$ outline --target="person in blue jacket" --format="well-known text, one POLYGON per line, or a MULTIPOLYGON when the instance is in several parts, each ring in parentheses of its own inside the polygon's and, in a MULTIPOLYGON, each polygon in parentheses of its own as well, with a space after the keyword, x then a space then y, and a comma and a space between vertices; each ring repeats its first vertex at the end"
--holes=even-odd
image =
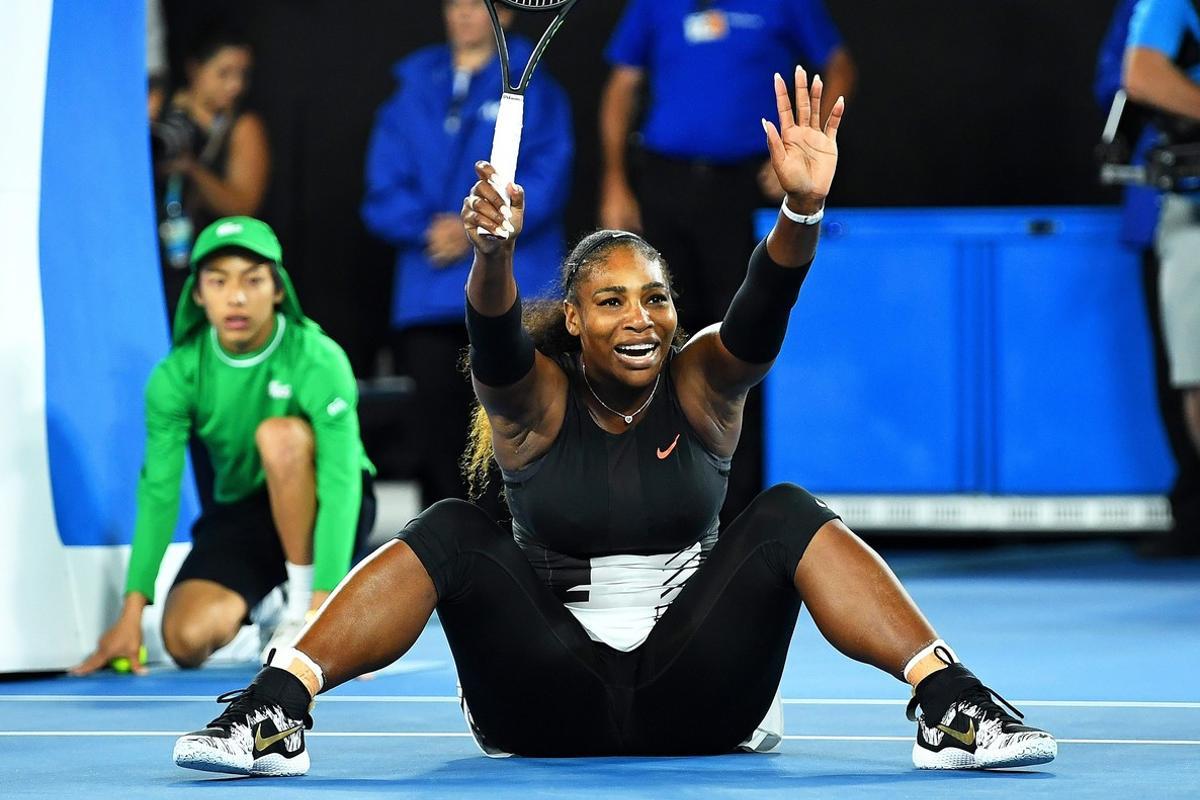
MULTIPOLYGON (((395 281, 391 316, 393 357, 397 370, 414 378, 417 388, 419 479, 423 506, 448 497, 467 497, 457 460, 465 445, 473 394, 458 365, 460 352, 468 345, 461 295, 473 257, 459 216, 462 200, 461 187, 474 181, 475 163, 489 157, 502 84, 493 31, 483 0, 446 0, 442 3, 448 43, 419 49, 394 66, 398 88, 378 112, 367 155, 365 196, 361 213, 368 230, 396 248, 395 281)), ((574 143, 567 95, 541 67, 527 90, 517 180, 539 203, 526 220, 516 267, 519 284, 531 291, 553 286, 563 251, 562 211, 569 189, 574 143)), ((508 36, 511 63, 524 66, 533 48, 529 41, 519 36, 508 36)), ((511 21, 511 12, 500 9, 501 22, 511 21)))

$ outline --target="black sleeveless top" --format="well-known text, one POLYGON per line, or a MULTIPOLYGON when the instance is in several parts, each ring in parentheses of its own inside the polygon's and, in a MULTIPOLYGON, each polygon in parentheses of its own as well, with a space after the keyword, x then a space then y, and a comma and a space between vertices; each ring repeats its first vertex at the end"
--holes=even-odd
POLYGON ((619 435, 606 432, 591 417, 582 395, 589 391, 582 380, 576 356, 564 356, 558 361, 569 378, 569 396, 562 428, 546 455, 517 472, 503 472, 515 537, 537 567, 539 561, 554 553, 581 559, 618 554, 657 554, 677 552, 715 534, 726 491, 731 458, 721 458, 708 451, 691 426, 679 404, 670 371, 672 352, 663 368, 661 382, 642 420, 619 435))

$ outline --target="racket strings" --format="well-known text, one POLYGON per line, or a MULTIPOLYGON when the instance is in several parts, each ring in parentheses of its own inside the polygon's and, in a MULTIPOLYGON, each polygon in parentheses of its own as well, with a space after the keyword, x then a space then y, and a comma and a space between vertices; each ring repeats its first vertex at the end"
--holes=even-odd
POLYGON ((542 10, 550 10, 570 2, 570 0, 498 0, 498 2, 520 9, 533 11, 542 10))

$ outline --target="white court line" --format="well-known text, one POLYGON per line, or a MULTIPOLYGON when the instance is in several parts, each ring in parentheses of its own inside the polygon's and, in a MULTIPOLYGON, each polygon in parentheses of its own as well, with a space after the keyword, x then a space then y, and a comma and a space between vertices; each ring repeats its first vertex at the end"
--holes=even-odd
MULTIPOLYGON (((0 731, 0 737, 178 737, 185 731, 0 731)), ((321 738, 469 738, 468 732, 313 732, 305 735, 321 738)), ((1148 739, 1057 739, 1060 744, 1148 745, 1169 745, 1200 746, 1200 740, 1148 739)), ((912 742, 913 736, 788 735, 784 735, 784 740, 804 741, 891 742, 912 742)))
MULTIPOLYGON (((19 737, 23 736, 38 737, 179 737, 188 731, 0 731, 0 737, 19 737)), ((466 738, 471 735, 466 732, 310 732, 305 734, 306 738, 314 736, 328 738, 466 738)))
MULTIPOLYGON (((0 695, 1 702, 214 702, 214 695, 0 695)), ((1059 700, 1013 700, 1016 706, 1076 708, 1125 708, 1200 709, 1200 702, 1186 701, 1081 701, 1059 700)), ((458 703, 458 698, 453 696, 323 696, 318 699, 319 703, 357 702, 398 703, 458 703)), ((815 698, 811 699, 785 699, 781 702, 787 705, 875 706, 904 706, 908 701, 893 699, 868 699, 846 698, 837 699, 815 698)))
MULTIPOLYGON (((215 702, 216 695, 4 695, 0 694, 0 702, 10 701, 21 702, 215 702)), ((322 704, 329 702, 429 703, 459 703, 458 698, 453 696, 320 696, 317 701, 322 704)))
MULTIPOLYGON (((1167 708, 1200 709, 1200 702, 1186 701, 1080 701, 1058 700, 1013 700, 1014 705, 1034 707, 1095 708, 1167 708)), ((907 704, 908 700, 880 699, 782 699, 783 704, 802 705, 870 705, 902 706, 907 704)))
MULTIPOLYGON (((1075 739, 1059 738, 1055 740, 1061 744, 1100 744, 1123 745, 1179 745, 1200 746, 1200 740, 1162 740, 1140 739, 1075 739)), ((889 742, 908 742, 913 740, 913 736, 877 736, 823 735, 785 735, 781 738, 787 740, 810 741, 866 741, 889 742)))

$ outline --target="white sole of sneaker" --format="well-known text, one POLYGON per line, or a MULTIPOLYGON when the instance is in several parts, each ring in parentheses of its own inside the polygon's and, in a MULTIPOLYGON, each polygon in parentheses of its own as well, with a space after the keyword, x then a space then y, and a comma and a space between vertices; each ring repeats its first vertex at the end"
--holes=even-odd
POLYGON ((973 754, 957 748, 948 748, 935 752, 914 743, 912 755, 914 766, 920 769, 960 770, 965 769, 1000 769, 1033 766, 1053 761, 1057 754, 1057 742, 1049 736, 1024 740, 1007 748, 995 748, 973 754))
POLYGON ((239 759, 235 755, 201 742, 185 738, 177 741, 173 753, 173 759, 176 765, 185 768, 211 772, 242 775, 250 775, 252 764, 249 757, 239 759))
POLYGON ((914 744, 912 754, 913 763, 916 768, 922 769, 956 770, 978 768, 974 755, 957 748, 947 748, 936 752, 928 750, 918 744, 914 744))
POLYGON ((291 758, 275 753, 260 757, 251 763, 249 758, 240 758, 222 749, 213 747, 201 741, 183 739, 176 742, 173 754, 175 765, 185 768, 209 772, 250 776, 275 777, 302 776, 310 770, 310 759, 307 750, 291 758))
POLYGON ((1007 748, 976 752, 976 761, 979 768, 988 769, 1020 767, 1037 765, 1051 762, 1057 755, 1057 741, 1048 736, 1026 739, 1007 748))
POLYGON ((309 753, 305 750, 299 754, 290 758, 277 754, 270 754, 259 758, 255 760, 249 774, 253 776, 274 777, 303 776, 308 772, 310 767, 309 753))

